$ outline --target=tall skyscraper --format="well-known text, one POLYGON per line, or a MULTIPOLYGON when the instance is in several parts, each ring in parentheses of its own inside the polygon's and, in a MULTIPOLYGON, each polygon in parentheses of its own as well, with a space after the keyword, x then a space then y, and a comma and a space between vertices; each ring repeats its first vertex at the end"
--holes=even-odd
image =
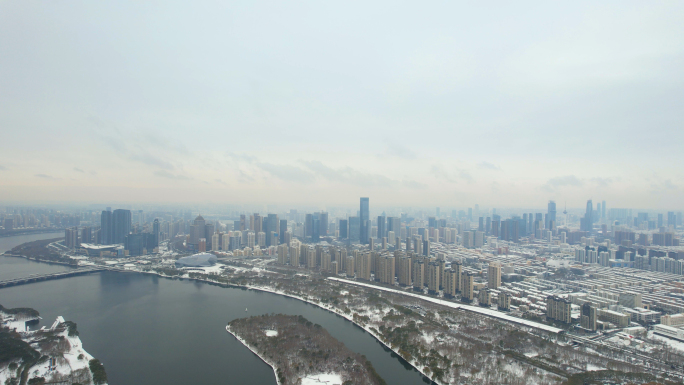
POLYGON ((604 219, 606 218, 606 200, 602 201, 601 212, 601 218, 604 219))
POLYGON ((319 213, 319 237, 323 237, 327 236, 328 232, 329 221, 327 212, 323 212, 319 213))
POLYGON ((547 216, 545 226, 545 228, 549 230, 553 230, 551 223, 555 224, 557 223, 556 218, 556 205, 555 201, 552 200, 548 202, 547 212, 547 216))
POLYGON ((154 247, 158 247, 160 239, 160 231, 161 231, 159 219, 155 218, 153 222, 153 245, 154 247))
POLYGON ((123 244, 127 235, 131 232, 132 225, 131 224, 131 214, 130 210, 121 209, 117 209, 112 212, 113 224, 113 238, 112 243, 117 244, 123 244))
POLYGON ((286 219, 282 219, 280 220, 279 231, 279 242, 281 245, 285 243, 285 234, 287 230, 287 221, 286 219))
POLYGON ((348 230, 349 226, 348 224, 348 220, 344 219, 340 219, 339 222, 339 238, 344 239, 348 238, 348 230))
POLYGON ((387 230, 386 229, 386 217, 384 216, 378 216, 377 219, 377 230, 378 228, 377 234, 377 238, 379 239, 383 239, 381 238, 386 237, 387 230))
POLYGON ((100 243, 103 245, 109 245, 113 243, 113 226, 112 213, 109 209, 101 212, 101 220, 100 243))
POLYGON ((588 200, 586 205, 586 209, 585 214, 581 221, 581 230, 591 232, 593 227, 593 204, 592 200, 588 200))
POLYGON ((369 197, 360 197, 360 214, 359 218, 360 222, 360 233, 359 240, 361 244, 368 244, 369 230, 368 226, 369 216, 369 197))

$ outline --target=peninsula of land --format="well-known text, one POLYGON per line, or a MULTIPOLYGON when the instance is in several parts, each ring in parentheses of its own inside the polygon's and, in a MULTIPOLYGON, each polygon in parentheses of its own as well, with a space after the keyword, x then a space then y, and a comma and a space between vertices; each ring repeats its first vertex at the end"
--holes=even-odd
POLYGON ((39 322, 39 314, 35 309, 25 308, 8 309, 0 306, 0 385, 39 385, 53 383, 84 384, 104 385, 108 382, 103 364, 86 352, 83 348, 75 323, 64 320, 60 315, 49 329, 45 327, 32 331, 29 325, 39 322))
POLYGON ((292 316, 279 314, 256 316, 233 320, 225 328, 275 370, 277 380, 280 385, 335 384, 354 384, 385 385, 386 383, 376 372, 369 361, 362 355, 352 352, 342 343, 330 335, 325 329, 301 316, 292 316))

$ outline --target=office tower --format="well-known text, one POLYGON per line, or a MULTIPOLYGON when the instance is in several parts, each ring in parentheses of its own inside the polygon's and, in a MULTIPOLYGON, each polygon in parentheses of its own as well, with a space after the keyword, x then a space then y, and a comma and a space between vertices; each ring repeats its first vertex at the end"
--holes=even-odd
POLYGON ((287 231, 287 220, 282 218, 279 222, 279 243, 282 244, 286 243, 285 240, 285 234, 287 231))
POLYGON ((126 235, 128 235, 131 231, 131 214, 130 210, 118 209, 112 212, 113 234, 113 238, 112 243, 117 244, 123 244, 126 235))
POLYGON ((677 218, 675 212, 670 211, 667 215, 668 215, 668 223, 667 221, 668 226, 673 226, 674 229, 678 228, 677 227, 677 218))
POLYGON ((101 221, 100 244, 105 245, 109 245, 113 243, 113 226, 112 211, 106 210, 101 212, 101 221))
POLYGON ((313 228, 314 224, 314 221, 313 214, 306 214, 305 216, 304 229, 304 236, 307 237, 312 237, 314 232, 313 228))
POLYGON ((495 237, 500 238, 501 234, 500 233, 500 221, 498 220, 493 220, 492 222, 491 235, 495 237))
POLYGON ((485 231, 484 224, 484 219, 483 217, 479 217, 479 220, 478 231, 484 232, 485 231))
POLYGON ((659 213, 657 216, 657 227, 660 228, 664 226, 664 217, 662 213, 659 213))
POLYGON ((360 200, 360 210, 359 214, 360 232, 359 240, 361 244, 368 244, 368 239, 369 233, 368 222, 370 218, 369 215, 369 197, 361 197, 360 200))
POLYGON ((153 239, 152 243, 154 247, 154 248, 158 247, 160 240, 161 226, 160 222, 158 218, 155 218, 153 222, 153 229, 152 235, 153 239))
POLYGON ((581 306, 581 310, 580 325, 585 329, 591 330, 593 331, 597 330, 597 314, 596 307, 592 306, 591 302, 586 302, 581 306))
POLYGON ((486 217, 485 228, 485 234, 488 235, 491 233, 492 222, 491 217, 486 217))
POLYGON ((271 246, 277 244, 277 239, 273 239, 273 234, 278 233, 279 229, 278 230, 279 223, 277 214, 268 214, 264 224, 264 231, 266 234, 266 242, 267 246, 271 246))
POLYGON ((206 238, 200 238, 199 240, 198 247, 198 251, 201 252, 206 252, 206 238))
MULTIPOLYGON (((214 234, 214 227, 213 223, 208 223, 206 224, 205 225, 204 234, 203 238, 204 238, 210 242, 214 234)), ((211 247, 211 243, 207 246, 211 247)))
POLYGON ((584 217, 581 220, 581 230, 584 231, 591 232, 593 228, 593 205, 592 200, 588 200, 587 203, 584 217))
POLYGON ((500 263, 496 262, 490 262, 488 269, 488 289, 498 289, 501 285, 501 267, 500 263))
POLYGON ((545 228, 550 230, 554 230, 551 226, 551 222, 556 223, 556 205, 555 201, 549 201, 548 203, 547 212, 547 216, 545 224, 545 228))
POLYGON ((328 228, 329 224, 328 213, 326 212, 320 212, 318 215, 318 221, 319 219, 318 228, 318 236, 321 237, 326 237, 328 234, 328 228))
POLYGON ((339 237, 340 239, 344 239, 348 238, 348 220, 344 219, 340 219, 339 222, 339 237))
POLYGON ((604 219, 606 218, 606 201, 604 200, 602 201, 601 212, 601 218, 604 219))
POLYGON ((350 217, 348 218, 349 224, 349 232, 348 230, 349 239, 352 243, 355 242, 359 242, 360 238, 361 231, 360 230, 361 226, 360 225, 360 218, 358 217, 350 217))
POLYGON ((473 219, 473 210, 472 208, 468 208, 468 214, 467 216, 468 220, 472 221, 473 219))
POLYGON ((377 219, 377 230, 378 228, 377 235, 377 239, 381 239, 387 235, 386 222, 386 217, 384 216, 378 216, 377 219))

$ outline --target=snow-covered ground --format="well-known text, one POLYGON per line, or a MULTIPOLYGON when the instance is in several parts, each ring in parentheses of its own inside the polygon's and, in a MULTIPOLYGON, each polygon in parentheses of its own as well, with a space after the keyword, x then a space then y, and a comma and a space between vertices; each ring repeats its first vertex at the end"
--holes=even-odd
MULTIPOLYGON (((79 383, 91 384, 92 380, 89 369, 89 361, 94 358, 83 348, 82 343, 78 336, 68 337, 68 328, 64 328, 61 332, 56 333, 56 336, 63 337, 68 343, 68 347, 61 353, 54 357, 54 365, 50 365, 50 360, 44 361, 33 366, 29 370, 29 379, 37 377, 44 377, 49 383, 53 377, 57 377, 74 374, 76 371, 80 371, 87 379, 83 377, 79 378, 79 383)), ((16 376, 16 373, 10 373, 6 367, 0 370, 0 384, 5 384, 12 375, 16 376)), ((66 321, 59 315, 49 330, 53 330, 57 329, 66 321)), ((22 339, 30 343, 35 332, 27 331, 22 333, 22 339)), ((15 326, 19 332, 19 321, 8 321, 5 325, 10 327, 15 326)))
POLYGON ((461 309, 481 314, 506 321, 520 324, 549 332, 558 333, 562 332, 564 330, 558 328, 520 318, 510 316, 504 313, 498 311, 470 305, 458 304, 453 302, 425 296, 409 292, 377 286, 360 282, 333 277, 327 277, 330 280, 347 283, 354 285, 380 290, 397 294, 419 298, 423 300, 452 308, 457 309, 461 309))
POLYGON ((303 378, 301 384, 304 385, 335 385, 342 384, 342 379, 339 374, 331 373, 324 373, 322 374, 315 374, 309 375, 303 378))
POLYGON ((666 343, 671 347, 680 351, 684 353, 684 342, 672 339, 662 336, 655 334, 651 331, 649 331, 648 336, 648 338, 659 340, 666 343))

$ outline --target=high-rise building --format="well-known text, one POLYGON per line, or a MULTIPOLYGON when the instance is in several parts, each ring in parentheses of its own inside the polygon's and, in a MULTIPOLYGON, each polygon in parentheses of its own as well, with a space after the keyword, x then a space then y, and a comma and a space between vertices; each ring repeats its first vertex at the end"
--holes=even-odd
POLYGON ((92 234, 91 227, 83 227, 81 233, 81 242, 86 243, 91 243, 92 241, 92 234))
POLYGON ((466 302, 472 302, 474 298, 474 273, 462 271, 461 276, 461 292, 462 300, 466 302))
POLYGON ((131 224, 131 211, 123 209, 117 209, 112 212, 113 226, 113 244, 123 244, 126 236, 131 232, 132 225, 131 224))
POLYGON ((360 238, 361 230, 360 221, 359 217, 354 216, 356 217, 350 217, 348 218, 349 224, 349 229, 348 233, 349 235, 349 239, 352 243, 357 242, 359 242, 360 238))
POLYGON ((545 224, 545 228, 549 230, 553 230, 552 225, 551 227, 551 222, 556 223, 556 205, 555 201, 552 200, 548 202, 547 212, 547 216, 545 224))
POLYGON ((340 219, 339 222, 339 237, 340 239, 344 239, 348 238, 348 220, 346 219, 340 219))
POLYGON ((329 223, 328 214, 327 212, 320 212, 318 218, 319 216, 319 229, 318 233, 319 237, 326 237, 328 234, 328 227, 329 223))
POLYGON ((360 210, 359 214, 360 228, 360 233, 359 240, 361 244, 368 244, 369 232, 369 225, 368 223, 370 218, 369 215, 369 197, 360 197, 360 210))
POLYGON ((497 262, 490 262, 488 269, 488 289, 498 289, 501 285, 501 264, 497 262))
POLYGON ((377 234, 377 238, 380 239, 387 236, 386 220, 386 216, 378 216, 377 219, 377 230, 378 228, 377 234))
POLYGON ((604 200, 602 201, 601 212, 601 218, 604 219, 606 218, 606 201, 604 200))
POLYGON ((592 200, 588 200, 587 203, 584 217, 581 220, 581 230, 584 231, 591 232, 593 228, 593 205, 592 200))
POLYGON ((282 219, 280 220, 279 231, 279 243, 282 244, 286 243, 285 240, 285 234, 287 231, 287 221, 286 219, 282 219))
POLYGON ((80 246, 78 235, 78 228, 76 227, 71 227, 66 229, 65 230, 65 246, 71 249, 74 249, 80 246))
POLYGON ((158 218, 155 218, 153 222, 153 231, 152 235, 153 239, 153 243, 154 247, 158 247, 159 246, 161 230, 160 222, 158 218))
POLYGON ((106 210, 101 212, 101 219, 100 244, 105 245, 109 245, 113 243, 113 226, 112 211, 106 210))

